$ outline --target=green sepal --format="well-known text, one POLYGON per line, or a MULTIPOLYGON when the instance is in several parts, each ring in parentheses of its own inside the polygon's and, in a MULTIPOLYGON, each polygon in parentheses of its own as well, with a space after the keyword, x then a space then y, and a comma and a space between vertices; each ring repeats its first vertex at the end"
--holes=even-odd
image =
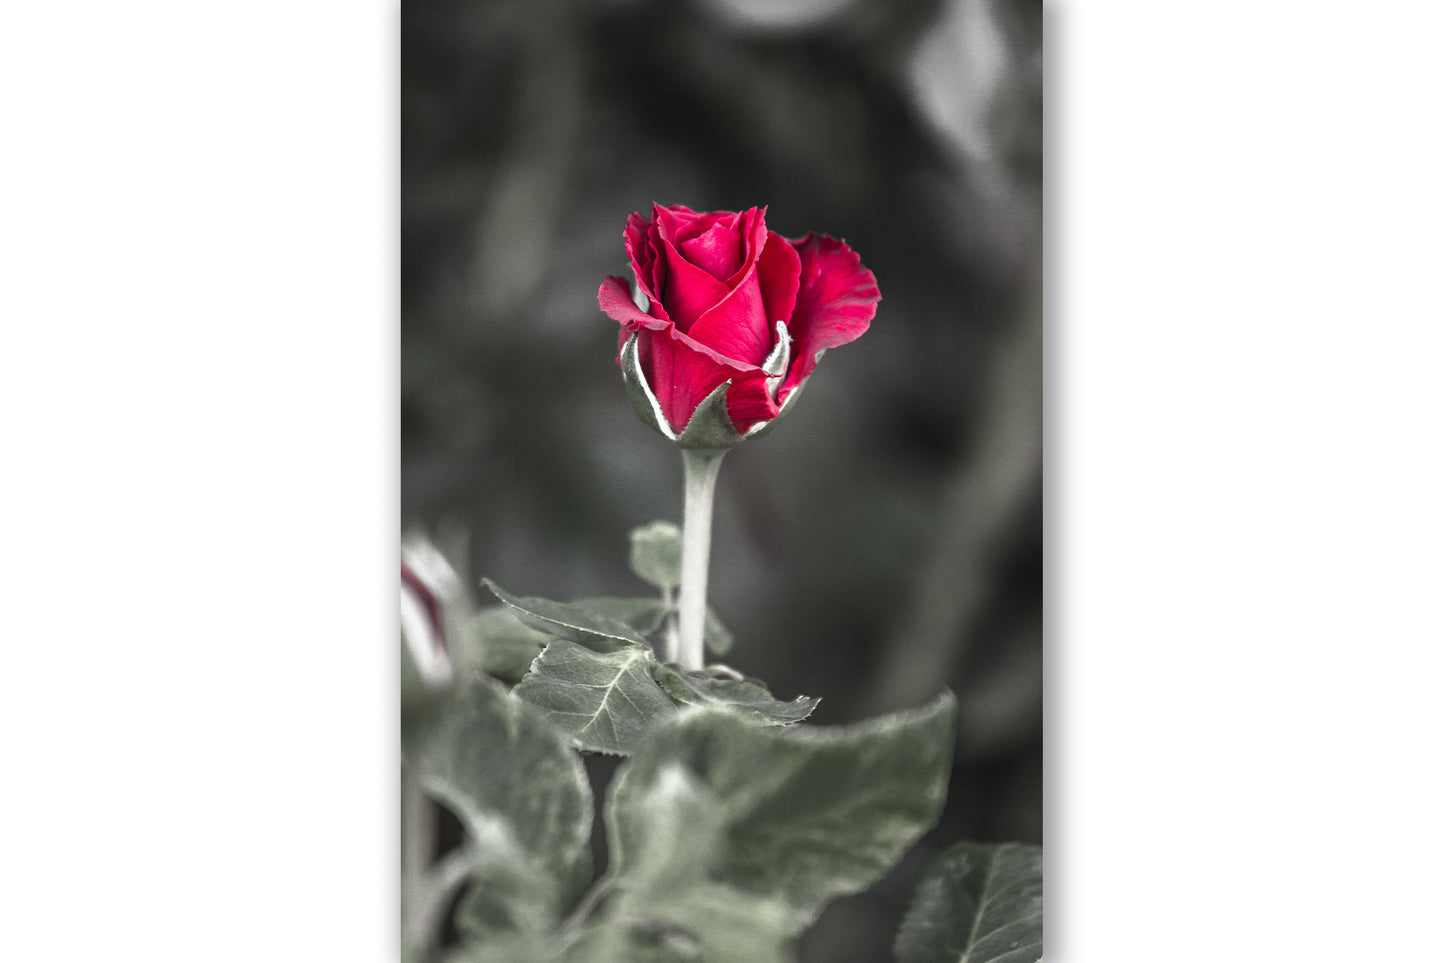
POLYGON ((638 335, 634 332, 624 345, 619 357, 628 399, 639 419, 671 441, 676 441, 677 437, 671 427, 641 369, 638 351, 638 335))
POLYGON ((742 441, 743 437, 733 425, 726 408, 726 395, 732 380, 725 381, 710 392, 696 407, 683 431, 679 434, 673 430, 641 367, 638 344, 638 335, 634 332, 623 346, 619 359, 629 400, 640 419, 680 447, 724 451, 742 441))
MULTIPOLYGON (((767 433, 791 410, 808 379, 804 378, 791 391, 773 418, 754 424, 744 433, 738 432, 727 411, 726 396, 732 383, 730 379, 717 386, 698 404, 681 434, 674 432, 641 368, 637 335, 635 331, 625 343, 619 357, 628 398, 639 419, 682 448, 709 450, 726 450, 747 439, 759 437, 767 433)), ((763 367, 770 379, 782 379, 790 359, 791 338, 783 322, 777 322, 778 338, 763 367)), ((825 353, 819 350, 814 363, 825 353)))
POLYGON ((683 431, 674 441, 681 448, 715 451, 729 449, 744 440, 744 436, 737 431, 727 411, 726 395, 732 383, 730 378, 716 387, 698 404, 683 431))
MULTIPOLYGON (((794 386, 780 407, 779 412, 775 417, 752 426, 744 437, 750 439, 761 437, 772 431, 780 421, 792 411, 804 387, 812 376, 811 374, 794 386)), ((819 351, 819 357, 824 352, 819 351)))

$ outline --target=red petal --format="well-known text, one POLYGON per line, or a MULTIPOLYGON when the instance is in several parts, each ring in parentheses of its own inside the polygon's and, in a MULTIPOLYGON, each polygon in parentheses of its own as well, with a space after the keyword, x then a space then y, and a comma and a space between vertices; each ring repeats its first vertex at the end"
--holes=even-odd
POLYGON ((769 420, 777 416, 779 408, 767 388, 767 377, 760 372, 757 376, 750 374, 733 374, 733 385, 728 390, 726 401, 729 415, 735 427, 740 433, 744 433, 757 422, 769 420))
POLYGON ((757 274, 747 276, 726 298, 706 312, 688 333, 697 341, 713 349, 723 356, 739 361, 750 367, 760 367, 771 349, 775 334, 769 327, 757 274))
POLYGON ((655 226, 646 218, 635 212, 629 215, 624 235, 625 249, 635 276, 639 284, 651 300, 660 302, 660 297, 655 285, 655 263, 657 259, 655 248, 648 241, 649 233, 655 231, 655 226))
MULTIPOLYGON (((598 304, 604 312, 623 325, 620 335, 619 349, 633 331, 647 331, 666 333, 668 337, 684 345, 687 349, 707 358, 714 364, 736 372, 752 372, 758 367, 720 354, 710 347, 679 331, 668 317, 656 317, 640 311, 632 300, 629 283, 623 277, 609 276, 599 285, 598 304)), ((654 310, 662 311, 661 306, 654 306, 654 310)))
POLYGON ((599 307, 612 319, 624 325, 624 330, 630 331, 642 327, 653 329, 663 329, 672 326, 671 321, 665 317, 654 317, 638 309, 632 297, 631 288, 627 280, 621 277, 609 276, 600 285, 598 293, 599 307))
POLYGON ((689 262, 705 270, 724 285, 740 270, 745 261, 744 239, 732 226, 724 223, 715 223, 703 233, 680 244, 679 248, 689 262))
POLYGON ((796 304, 789 328, 793 341, 794 359, 779 392, 780 399, 813 371, 818 352, 850 342, 866 331, 875 314, 880 295, 873 273, 862 266, 859 257, 843 243, 827 236, 811 234, 791 242, 800 258, 800 281, 796 304))
POLYGON ((758 274, 763 300, 765 315, 770 328, 778 321, 788 322, 793 316, 799 287, 800 261, 798 254, 786 240, 776 233, 769 231, 758 265, 758 274))
POLYGON ((767 311, 766 294, 758 268, 766 251, 768 234, 761 209, 754 208, 736 215, 737 225, 744 239, 748 260, 732 279, 732 287, 725 297, 708 309, 688 331, 691 336, 725 356, 744 362, 751 367, 760 366, 772 348, 775 332, 767 311))
POLYGON ((742 240, 743 257, 735 272, 726 279, 730 288, 736 286, 752 269, 762 254, 768 233, 764 222, 765 208, 752 208, 733 216, 733 227, 742 240))
POLYGON ((686 426, 698 404, 721 383, 737 374, 735 370, 694 349, 685 336, 674 337, 675 328, 665 332, 639 331, 639 359, 649 384, 672 428, 680 433, 686 426))
POLYGON ((705 230, 716 219, 716 215, 699 214, 682 205, 670 205, 665 207, 653 204, 653 223, 657 225, 661 239, 675 245, 705 230), (702 223, 698 225, 700 218, 702 223))
POLYGON ((707 311, 723 300, 728 294, 728 286, 704 270, 688 262, 664 235, 662 241, 662 253, 665 258, 667 274, 660 296, 669 316, 685 333, 707 311))

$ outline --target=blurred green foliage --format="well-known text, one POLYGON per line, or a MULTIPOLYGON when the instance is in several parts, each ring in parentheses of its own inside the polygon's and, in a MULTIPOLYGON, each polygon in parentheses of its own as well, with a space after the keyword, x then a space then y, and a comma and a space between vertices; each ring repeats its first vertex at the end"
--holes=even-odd
POLYGON ((656 517, 680 517, 681 471, 677 450, 635 420, 616 364, 617 326, 598 311, 594 295, 604 275, 627 273, 621 235, 627 214, 657 201, 713 210, 768 204, 768 226, 789 237, 815 230, 846 239, 876 276, 884 298, 870 332, 824 359, 796 411, 776 432, 733 451, 718 480, 710 601, 736 637, 728 662, 780 692, 822 696, 814 722, 843 723, 925 702, 946 685, 959 696, 958 754, 942 824, 876 889, 833 906, 800 946, 803 960, 882 960, 927 859, 957 840, 1042 840, 1041 6, 1012 0, 557 0, 409 0, 401 9, 401 513, 404 527, 426 531, 449 555, 480 603, 483 574, 523 594, 563 599, 637 592, 627 565, 629 530, 656 517))

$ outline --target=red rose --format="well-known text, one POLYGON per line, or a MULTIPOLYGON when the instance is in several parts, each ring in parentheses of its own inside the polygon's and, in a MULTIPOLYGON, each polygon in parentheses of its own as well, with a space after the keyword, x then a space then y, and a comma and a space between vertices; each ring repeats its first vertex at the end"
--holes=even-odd
POLYGON ((844 243, 818 234, 791 241, 765 228, 763 208, 732 212, 696 213, 685 207, 654 205, 651 220, 636 213, 629 216, 624 241, 636 280, 636 301, 627 279, 608 276, 598 291, 599 307, 621 325, 619 358, 640 413, 673 440, 679 440, 700 408, 720 411, 725 397, 726 419, 714 414, 698 419, 716 422, 712 427, 695 425, 690 440, 705 439, 694 447, 722 447, 758 433, 774 420, 810 374, 823 350, 853 341, 868 328, 880 296, 874 277, 844 243))

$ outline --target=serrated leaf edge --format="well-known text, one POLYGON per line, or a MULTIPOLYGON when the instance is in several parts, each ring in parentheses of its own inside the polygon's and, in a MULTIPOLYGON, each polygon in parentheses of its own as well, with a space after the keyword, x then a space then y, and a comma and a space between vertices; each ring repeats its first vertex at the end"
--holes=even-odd
MULTIPOLYGON (((515 610, 540 620, 574 630, 578 632, 600 636, 650 650, 643 638, 631 633, 621 635, 611 631, 575 624, 557 618, 532 611, 518 604, 509 597, 511 593, 507 593, 488 578, 482 578, 481 583, 488 589, 504 604, 515 610)), ((598 618, 607 621, 615 621, 599 614, 598 618)))
MULTIPOLYGON (((614 676, 607 686, 609 693, 604 695, 597 710, 582 728, 584 729, 594 721, 605 706, 612 692, 618 689, 616 683, 637 658, 650 658, 655 664, 656 660, 649 646, 640 646, 629 652, 629 658, 614 676)), ((552 723, 553 727, 558 729, 574 749, 622 758, 630 756, 631 750, 615 750, 589 744, 572 732, 561 729, 552 723)), ((531 675, 553 644, 549 642, 534 659, 519 686, 531 675)), ((526 704, 534 710, 550 718, 556 711, 532 703, 523 696, 515 696, 518 700, 526 704)), ((648 678, 668 701, 677 704, 670 694, 658 684, 650 669, 647 674, 648 678)), ((596 684, 571 683, 586 688, 601 688, 596 684)), ((590 652, 586 647, 563 639, 557 641, 567 642, 590 652)))
MULTIPOLYGON (((808 719, 816 710, 822 699, 801 694, 788 701, 774 697, 766 685, 758 680, 746 677, 730 667, 720 664, 707 666, 706 671, 720 668, 726 670, 729 680, 751 684, 760 688, 777 704, 787 706, 813 702, 806 714, 797 719, 773 721, 763 717, 747 703, 731 702, 719 699, 696 702, 678 699, 657 676, 656 669, 652 674, 661 691, 681 709, 692 708, 712 708, 740 715, 753 721, 761 722, 763 728, 784 728, 796 725, 808 719)), ((659 661, 654 664, 659 668, 665 667, 686 679, 688 672, 675 663, 663 663, 659 661)))

